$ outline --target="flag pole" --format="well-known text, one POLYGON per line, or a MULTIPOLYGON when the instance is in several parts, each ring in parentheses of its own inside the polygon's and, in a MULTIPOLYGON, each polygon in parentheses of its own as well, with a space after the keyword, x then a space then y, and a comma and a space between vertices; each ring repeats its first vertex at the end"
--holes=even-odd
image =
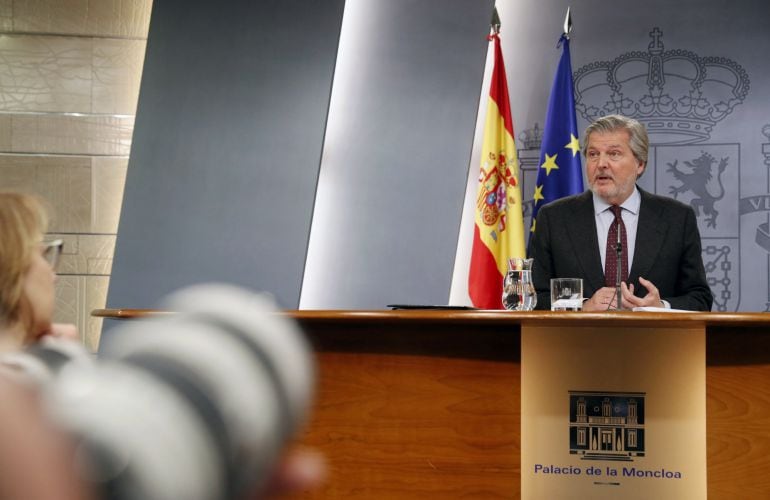
POLYGON ((491 23, 491 27, 494 33, 495 34, 499 34, 500 30, 501 24, 498 12, 496 6, 493 9, 493 11, 491 23))
POLYGON ((572 30, 572 26, 571 11, 570 7, 568 6, 564 22, 564 29, 563 36, 567 39, 569 40, 570 36, 569 36, 572 30))

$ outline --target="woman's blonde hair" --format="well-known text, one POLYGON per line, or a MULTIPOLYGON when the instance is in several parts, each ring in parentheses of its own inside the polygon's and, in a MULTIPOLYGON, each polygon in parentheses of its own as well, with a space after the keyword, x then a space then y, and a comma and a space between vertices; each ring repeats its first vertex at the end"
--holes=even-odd
POLYGON ((41 241, 47 229, 48 221, 42 200, 33 195, 7 192, 0 192, 0 326, 10 326, 20 322, 32 322, 31 312, 23 293, 23 277, 30 264, 34 249, 41 241))

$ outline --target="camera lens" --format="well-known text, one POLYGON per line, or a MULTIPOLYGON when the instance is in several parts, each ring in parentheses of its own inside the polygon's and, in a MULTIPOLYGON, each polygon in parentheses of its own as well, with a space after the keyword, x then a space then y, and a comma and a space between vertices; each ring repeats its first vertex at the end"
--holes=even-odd
POLYGON ((227 285, 198 285, 173 294, 162 307, 176 312, 142 321, 129 321, 113 332, 111 344, 93 370, 65 365, 45 393, 52 417, 78 438, 80 445, 78 466, 82 475, 99 486, 104 498, 164 500, 236 498, 264 482, 284 444, 305 417, 314 382, 314 368, 308 347, 295 322, 278 313, 269 298, 227 285))

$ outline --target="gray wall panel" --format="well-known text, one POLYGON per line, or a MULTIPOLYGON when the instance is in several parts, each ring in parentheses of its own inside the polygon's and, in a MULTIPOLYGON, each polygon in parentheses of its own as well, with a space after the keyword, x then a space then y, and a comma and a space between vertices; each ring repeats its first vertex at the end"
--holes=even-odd
POLYGON ((295 308, 298 304, 308 236, 343 11, 344 0, 251 1, 155 0, 153 10, 133 143, 108 300, 108 307, 151 307, 160 296, 183 285, 208 280, 229 281, 272 292, 283 306, 295 308))
POLYGON ((357 0, 346 7, 338 69, 335 81, 301 303, 302 308, 380 308, 391 302, 447 303, 479 97, 488 42, 486 38, 494 2, 470 0, 390 0, 357 0))

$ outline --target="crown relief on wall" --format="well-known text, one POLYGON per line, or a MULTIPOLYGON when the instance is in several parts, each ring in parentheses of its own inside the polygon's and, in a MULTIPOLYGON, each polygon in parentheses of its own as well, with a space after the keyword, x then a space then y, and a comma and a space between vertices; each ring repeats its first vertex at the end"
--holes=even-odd
MULTIPOLYGON (((689 50, 666 50, 662 41, 663 33, 658 26, 650 32, 651 41, 646 52, 634 51, 623 54, 611 61, 598 61, 587 64, 573 73, 576 111, 589 123, 604 115, 620 114, 635 118, 647 126, 652 144, 692 144, 708 140, 714 126, 745 101, 750 89, 750 80, 746 71, 736 62, 726 57, 702 57, 689 50)), ((519 136, 525 149, 539 149, 542 138, 542 128, 536 123, 533 128, 524 130, 519 136)))
POLYGON ((662 40, 663 32, 656 26, 650 33, 651 41, 646 52, 635 51, 623 54, 611 61, 593 62, 578 69, 574 74, 574 84, 576 111, 590 122, 604 115, 617 113, 632 117, 645 124, 653 144, 690 144, 708 140, 715 124, 723 119, 745 100, 750 88, 749 74, 737 63, 726 57, 702 57, 689 50, 665 50, 662 40))

